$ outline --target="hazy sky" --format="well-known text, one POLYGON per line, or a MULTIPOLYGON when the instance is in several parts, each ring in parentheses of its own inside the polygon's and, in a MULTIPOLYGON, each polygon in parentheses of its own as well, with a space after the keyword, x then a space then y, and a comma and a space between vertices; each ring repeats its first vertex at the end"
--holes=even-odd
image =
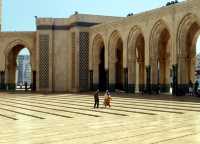
MULTIPOLYGON (((79 13, 94 14, 102 15, 121 16, 125 16, 129 13, 137 13, 145 11, 163 6, 170 0, 3 0, 3 14, 2 23, 3 23, 2 30, 5 31, 33 31, 36 29, 35 20, 35 16, 42 17, 56 17, 60 18, 68 17, 74 13, 74 11, 78 11, 79 13)), ((198 46, 200 49, 200 42, 198 42, 198 46)), ((180 0, 178 1, 184 1, 180 0)))

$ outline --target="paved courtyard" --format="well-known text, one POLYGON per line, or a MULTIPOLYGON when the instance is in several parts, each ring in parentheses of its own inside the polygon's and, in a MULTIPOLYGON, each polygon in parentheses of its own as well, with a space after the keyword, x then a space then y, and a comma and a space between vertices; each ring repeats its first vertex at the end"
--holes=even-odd
POLYGON ((102 105, 103 94, 101 94, 101 101, 100 109, 93 109, 93 96, 90 94, 52 94, 48 95, 40 94, 23 94, 1 93, 0 96, 0 124, 1 128, 0 133, 0 143, 3 144, 135 144, 200 144, 200 98, 188 97, 183 97, 173 98, 175 97, 165 95, 161 96, 145 96, 121 94, 113 94, 112 108, 105 109, 102 105))

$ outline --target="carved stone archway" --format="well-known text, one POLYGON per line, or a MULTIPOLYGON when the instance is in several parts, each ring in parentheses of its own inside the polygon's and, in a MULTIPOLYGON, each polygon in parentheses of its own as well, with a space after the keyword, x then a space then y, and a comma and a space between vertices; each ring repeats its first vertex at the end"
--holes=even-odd
POLYGON ((143 34, 141 29, 138 26, 134 26, 129 33, 128 40, 128 83, 129 91, 134 92, 136 89, 136 92, 139 91, 143 90, 145 82, 144 81, 145 63, 144 65, 145 60, 144 55, 145 43, 143 34))
MULTIPOLYGON (((20 39, 16 39, 16 40, 10 42, 4 51, 5 59, 5 64, 6 62, 5 69, 5 81, 6 89, 9 90, 15 90, 16 84, 16 68, 17 64, 16 61, 18 53, 24 48, 27 48, 29 50, 31 59, 30 60, 31 67, 33 63, 32 52, 33 54, 32 49, 28 43, 20 39)), ((34 85, 35 87, 35 84, 34 85)))
POLYGON ((113 90, 118 89, 122 90, 124 89, 125 77, 123 65, 123 41, 120 34, 116 29, 115 31, 113 31, 109 38, 109 42, 108 46, 109 48, 109 86, 110 90, 113 90))
POLYGON ((196 45, 197 39, 199 35, 200 31, 200 22, 197 16, 194 15, 190 13, 183 17, 179 25, 177 35, 177 50, 178 70, 178 78, 179 90, 182 90, 183 92, 187 92, 187 89, 189 81, 195 82, 195 73, 196 53, 196 45))
POLYGON ((99 34, 97 34, 94 39, 93 42, 93 88, 95 89, 106 90, 108 81, 107 70, 105 68, 105 46, 103 37, 99 34))
POLYGON ((151 82, 152 86, 152 90, 156 92, 159 90, 162 92, 169 92, 170 88, 170 72, 171 64, 170 66, 171 56, 171 34, 169 28, 163 20, 160 20, 156 22, 151 32, 149 44, 150 46, 150 64, 152 72, 151 74, 152 80, 151 82))

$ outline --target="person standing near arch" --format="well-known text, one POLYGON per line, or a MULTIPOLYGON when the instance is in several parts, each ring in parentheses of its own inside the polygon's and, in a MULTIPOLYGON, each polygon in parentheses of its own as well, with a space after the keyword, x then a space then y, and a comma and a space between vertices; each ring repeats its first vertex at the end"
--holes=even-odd
POLYGON ((94 105, 94 109, 97 108, 99 108, 99 90, 98 88, 94 95, 94 103, 95 101, 94 105))

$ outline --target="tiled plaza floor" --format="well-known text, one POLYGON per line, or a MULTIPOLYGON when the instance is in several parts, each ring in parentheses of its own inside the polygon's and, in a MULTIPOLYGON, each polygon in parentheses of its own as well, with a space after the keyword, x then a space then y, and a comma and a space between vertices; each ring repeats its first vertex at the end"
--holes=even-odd
POLYGON ((154 96, 129 95, 125 94, 113 94, 112 107, 106 109, 102 106, 103 94, 101 96, 100 109, 93 109, 93 95, 87 94, 52 94, 48 95, 38 94, 24 94, 0 93, 0 144, 200 144, 200 98, 190 97, 176 97, 164 95, 154 96))

